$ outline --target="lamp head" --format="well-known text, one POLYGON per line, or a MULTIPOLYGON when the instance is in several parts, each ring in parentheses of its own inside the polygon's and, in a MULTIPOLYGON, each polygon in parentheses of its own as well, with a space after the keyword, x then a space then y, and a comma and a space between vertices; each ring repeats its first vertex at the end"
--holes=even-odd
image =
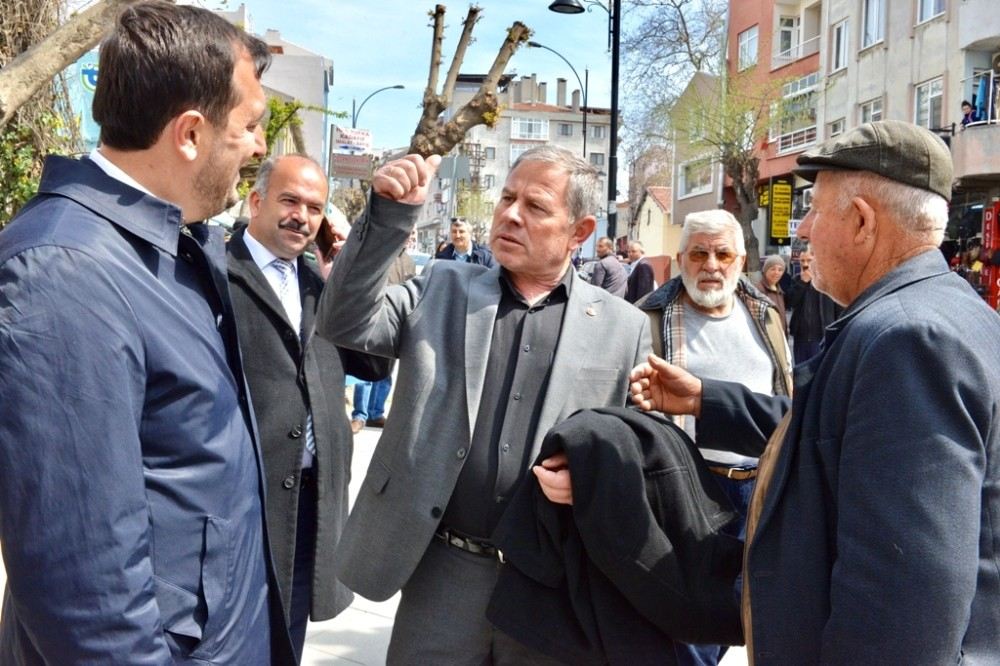
POLYGON ((578 0, 556 0, 549 5, 549 10, 559 13, 566 14, 576 14, 583 13, 585 10, 578 0))

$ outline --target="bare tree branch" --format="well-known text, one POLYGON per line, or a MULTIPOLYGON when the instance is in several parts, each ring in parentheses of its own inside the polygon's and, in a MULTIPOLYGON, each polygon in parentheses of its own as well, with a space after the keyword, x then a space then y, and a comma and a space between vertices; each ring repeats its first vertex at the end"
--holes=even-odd
MULTIPOLYGON (((510 28, 485 79, 472 99, 456 111, 448 122, 442 125, 438 117, 450 102, 454 84, 461 66, 460 57, 464 57, 465 47, 460 44, 451 66, 445 91, 439 95, 430 84, 436 81, 436 74, 429 78, 429 87, 425 90, 423 112, 411 141, 409 151, 426 156, 437 154, 444 155, 463 140, 468 130, 477 125, 484 124, 492 126, 498 118, 499 106, 497 98, 497 87, 508 62, 518 48, 530 38, 532 32, 523 23, 515 22, 510 28), (447 96, 448 103, 440 104, 447 96)), ((461 37, 467 42, 471 37, 472 27, 478 16, 479 8, 474 6, 470 11, 461 37)), ((435 34, 432 50, 439 58, 440 48, 437 33, 438 21, 443 22, 443 6, 438 5, 441 13, 435 13, 435 34)))
POLYGON ((467 48, 470 43, 473 29, 478 21, 481 8, 477 6, 473 5, 469 8, 468 13, 463 25, 463 31, 456 48, 450 68, 443 88, 442 95, 445 99, 445 106, 451 103, 453 92, 467 48))

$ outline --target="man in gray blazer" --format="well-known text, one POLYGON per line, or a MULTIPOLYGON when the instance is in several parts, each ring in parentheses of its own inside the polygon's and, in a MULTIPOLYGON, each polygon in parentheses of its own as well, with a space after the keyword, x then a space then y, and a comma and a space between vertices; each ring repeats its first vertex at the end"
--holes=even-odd
POLYGON ((321 276, 301 257, 322 226, 328 186, 322 167, 304 155, 288 155, 264 161, 249 197, 251 215, 249 226, 236 232, 227 247, 229 284, 247 379, 261 440, 266 478, 266 512, 271 551, 297 657, 301 658, 308 618, 318 621, 332 618, 349 605, 353 595, 334 576, 329 554, 335 547, 347 515, 349 481, 353 443, 343 400, 344 372, 375 380, 389 372, 389 359, 339 350, 329 341, 312 335, 314 316, 324 284, 321 276))
POLYGON ((418 278, 387 288, 385 276, 416 218, 439 159, 409 155, 376 171, 367 213, 354 227, 336 263, 317 316, 317 330, 341 346, 400 359, 395 402, 333 561, 339 578, 361 595, 380 601, 403 589, 388 653, 389 664, 444 663, 554 663, 492 628, 484 611, 496 580, 500 555, 490 542, 491 532, 519 484, 536 482, 529 473, 547 430, 580 408, 626 404, 627 372, 650 353, 649 327, 639 310, 576 277, 569 257, 593 231, 599 187, 597 170, 562 148, 543 146, 524 153, 513 166, 494 211, 490 240, 497 266, 492 268, 461 262, 433 262, 418 278))

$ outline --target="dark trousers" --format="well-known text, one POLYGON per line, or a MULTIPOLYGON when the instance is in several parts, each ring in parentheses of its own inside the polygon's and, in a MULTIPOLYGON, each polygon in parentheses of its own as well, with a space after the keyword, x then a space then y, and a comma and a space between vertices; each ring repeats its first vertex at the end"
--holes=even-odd
POLYGON ((317 487, 314 470, 305 468, 302 473, 302 483, 299 493, 291 604, 289 616, 289 631, 297 658, 301 662, 310 608, 317 522, 317 487))
POLYGON ((388 666, 405 666, 429 664, 455 666, 558 666, 560 662, 521 644, 492 626, 486 618, 485 611, 497 579, 500 565, 496 559, 468 553, 447 545, 435 536, 415 572, 403 588, 391 636, 387 659, 388 666))

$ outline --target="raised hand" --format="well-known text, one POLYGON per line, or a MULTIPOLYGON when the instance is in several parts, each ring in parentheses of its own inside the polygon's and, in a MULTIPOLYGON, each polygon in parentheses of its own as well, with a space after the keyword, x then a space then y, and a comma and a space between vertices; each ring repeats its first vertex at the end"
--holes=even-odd
POLYGON ((421 155, 412 154, 388 163, 377 170, 372 181, 372 187, 375 194, 400 203, 422 204, 425 200, 430 183, 442 159, 439 155, 433 155, 425 159, 421 155))
POLYGON ((654 354, 650 354, 647 362, 635 367, 630 374, 630 389, 632 401, 644 411, 659 411, 669 414, 689 414, 698 417, 701 409, 702 381, 679 366, 671 364, 654 354))

